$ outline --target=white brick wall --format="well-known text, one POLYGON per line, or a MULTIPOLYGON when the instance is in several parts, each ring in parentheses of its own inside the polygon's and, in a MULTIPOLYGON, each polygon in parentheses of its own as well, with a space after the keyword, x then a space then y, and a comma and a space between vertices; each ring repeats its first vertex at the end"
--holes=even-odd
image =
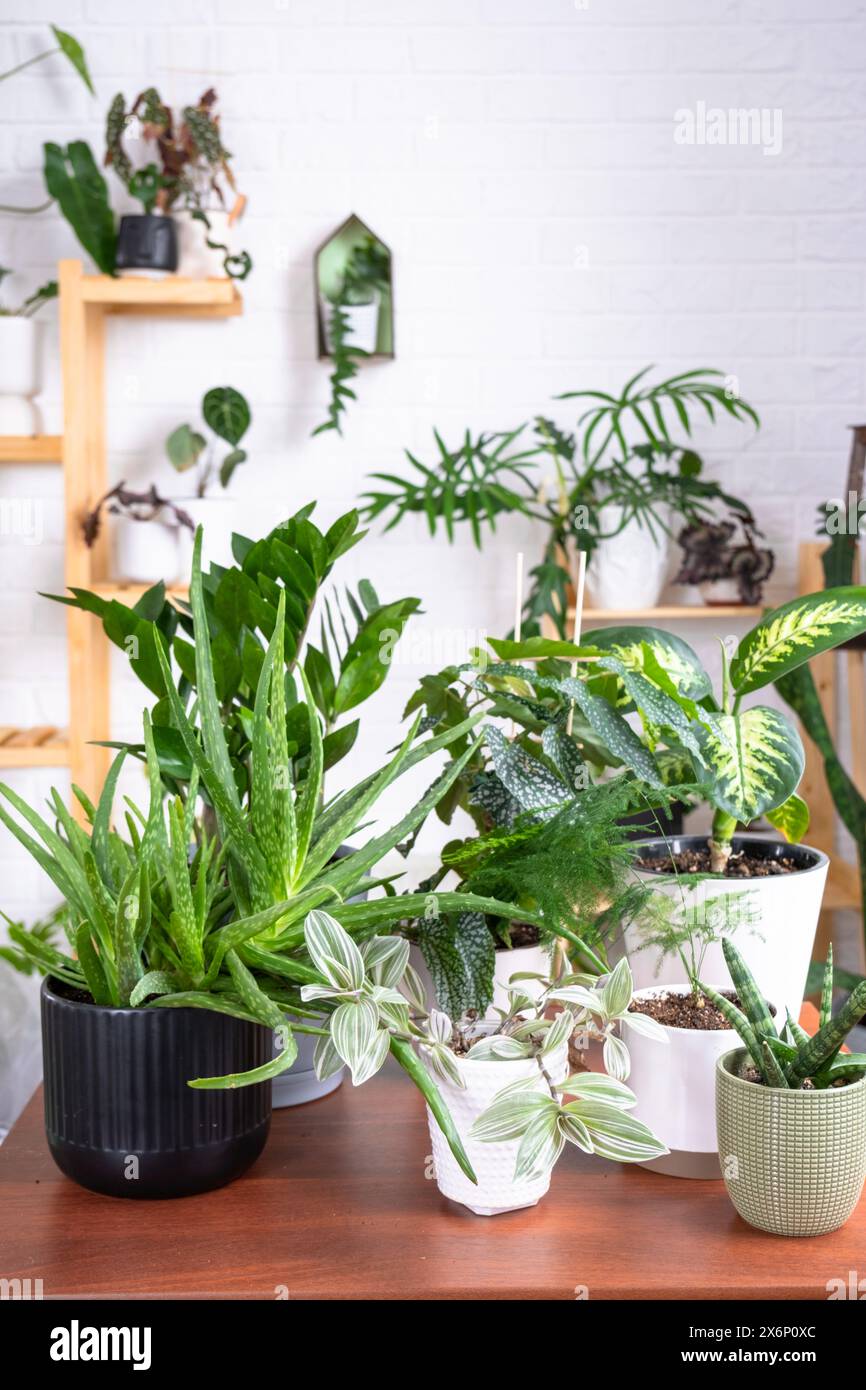
MULTIPOLYGON (((699 433, 716 472, 751 500, 779 555, 775 594, 784 596, 794 581, 797 540, 812 534, 816 503, 842 486, 848 425, 863 412, 866 88, 862 81, 866 0, 717 0, 710 10, 699 0, 234 0, 0 0, 0 65, 39 51, 49 19, 73 31, 86 46, 99 94, 94 102, 58 59, 0 86, 1 201, 39 201, 40 142, 86 136, 100 153, 103 114, 116 89, 130 97, 152 80, 175 102, 194 97, 212 80, 222 99, 225 135, 250 204, 244 234, 256 260, 242 320, 213 325, 121 320, 110 325, 109 428, 112 476, 169 479, 161 459, 162 439, 212 384, 232 382, 249 394, 255 416, 248 463, 234 485, 261 527, 318 494, 324 520, 353 502, 369 470, 398 466, 402 445, 429 452, 432 423, 452 437, 466 426, 506 427, 543 408, 569 423, 570 410, 548 403, 554 393, 581 386, 613 386, 650 360, 665 372, 707 363, 732 371, 765 418, 761 435, 728 428, 699 433), (353 209, 391 244, 395 257, 398 360, 362 371, 345 439, 308 437, 327 400, 326 371, 316 362, 311 264, 315 245, 353 209), (785 144, 775 159, 755 147, 683 146, 673 142, 673 112, 699 103, 782 109, 785 144)), ((429 661, 398 669, 372 709, 351 767, 356 774, 377 763, 396 737, 394 720, 421 667, 460 657, 466 633, 503 630, 511 621, 513 557, 518 542, 534 555, 540 538, 516 523, 502 528, 480 558, 465 538, 452 549, 426 542, 421 525, 364 546, 343 565, 351 578, 367 573, 387 596, 412 591, 424 598, 431 649, 429 661)), ((37 496, 43 504, 44 543, 0 542, 0 722, 64 720, 66 711, 62 614, 34 592, 61 586, 60 481, 50 469, 0 473, 0 496, 37 496)), ((77 247, 65 225, 52 212, 37 219, 0 218, 0 261, 22 271, 15 289, 36 284, 77 247)), ((51 897, 6 836, 0 843, 4 909, 27 915, 51 897)), ((142 693, 116 665, 115 733, 136 734, 142 693)), ((59 385, 53 341, 45 409, 48 428, 59 428, 59 385)), ((8 778, 29 796, 46 789, 49 774, 25 771, 8 778)), ((710 655, 704 627, 687 633, 710 655)))

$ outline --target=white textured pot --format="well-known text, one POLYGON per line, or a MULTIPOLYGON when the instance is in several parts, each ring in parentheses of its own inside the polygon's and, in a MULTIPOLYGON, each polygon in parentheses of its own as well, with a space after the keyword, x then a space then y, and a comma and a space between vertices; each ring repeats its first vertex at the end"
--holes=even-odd
MULTIPOLYGON (((377 290, 373 300, 369 304, 346 305, 341 306, 347 321, 345 338, 346 344, 371 354, 375 352, 377 346, 380 305, 380 296, 377 290)), ((323 319, 326 348, 329 353, 333 350, 331 329, 332 303, 326 297, 321 297, 321 310, 323 319)))
MULTIPOLYGON (((738 1045, 740 1039, 734 1030, 702 1031, 663 1026, 669 1045, 629 1029, 627 1039, 631 1068, 627 1083, 638 1099, 632 1116, 646 1123, 671 1152, 641 1165, 677 1177, 707 1178, 720 1176, 716 1127, 715 1072, 717 1059, 738 1045)), ((648 998, 668 993, 687 994, 691 988, 686 984, 635 990, 635 998, 648 998)), ((729 982, 713 986, 720 991, 732 988, 729 982)), ((707 984, 721 977, 710 975, 707 984)))
MULTIPOLYGON (((783 1010, 788 1009, 796 1020, 799 1015, 830 860, 821 851, 802 845, 788 845, 753 833, 733 837, 734 851, 749 845, 772 857, 791 856, 804 865, 798 872, 756 879, 705 879, 690 883, 688 874, 679 880, 638 872, 643 881, 658 883, 659 890, 677 898, 683 891, 687 905, 725 894, 749 893, 750 921, 742 923, 729 933, 753 974, 758 985, 783 1010)), ((625 948, 637 990, 652 985, 685 984, 686 973, 678 956, 663 957, 656 948, 640 948, 641 936, 639 924, 631 921, 624 932, 625 948)), ((646 855, 661 856, 707 843, 704 836, 685 836, 641 842, 640 850, 646 855)), ((702 971, 708 981, 729 979, 720 940, 708 945, 702 971)))
POLYGON ((39 325, 29 318, 0 314, 0 434, 27 435, 42 433, 42 415, 32 399, 42 390, 41 336, 39 325))
POLYGON ((112 517, 112 529, 114 558, 113 569, 117 580, 142 583, 155 583, 161 580, 168 584, 178 583, 186 574, 179 528, 165 523, 158 517, 148 521, 141 521, 125 516, 112 517))
POLYGON ((176 214, 175 220, 178 242, 178 275, 192 279, 225 278, 224 260, 227 252, 209 247, 206 240, 224 244, 230 254, 233 249, 234 228, 229 223, 229 213, 224 210, 209 210, 207 214, 210 225, 209 231, 203 223, 187 214, 176 214))
MULTIPOLYGON (((345 1068, 341 1068, 326 1080, 319 1080, 314 1069, 314 1056, 318 1039, 316 1035, 295 1032, 294 1036, 298 1047, 297 1057, 290 1068, 272 1080, 272 1108, 284 1108, 299 1105, 322 1098, 330 1094, 340 1086, 345 1076, 345 1068)), ((292 1016, 288 1016, 289 1023, 293 1022, 292 1016)))
MULTIPOLYGON (((191 519, 195 528, 201 525, 203 529, 202 548, 202 567, 206 568, 213 563, 223 566, 231 566, 235 563, 232 553, 232 534, 239 526, 238 501, 221 490, 218 494, 210 496, 174 499, 176 503, 191 519)), ((191 568, 194 533, 184 528, 181 543, 187 574, 191 568)))
MULTIPOLYGON (((619 533, 601 541, 592 555, 587 578, 595 607, 604 609, 642 610, 656 605, 666 582, 670 553, 669 539, 665 533, 653 535, 647 527, 632 519, 619 533)), ((600 520, 603 531, 612 531, 622 518, 622 507, 609 506, 601 509, 600 520)))
MULTIPOLYGON (((506 1010, 508 1006, 507 991, 511 975, 520 972, 530 972, 547 977, 550 969, 550 955, 547 949, 540 945, 496 950, 493 983, 493 999, 484 1016, 484 1021, 495 1021, 499 1016, 496 1009, 506 1010)), ((418 974, 426 993, 429 1007, 442 1008, 437 998, 433 981, 420 948, 413 944, 410 950, 410 963, 418 974)), ((522 981, 522 989, 532 999, 537 998, 543 987, 538 981, 522 981)))
MULTIPOLYGON (((485 1144, 469 1137, 470 1128, 504 1087, 524 1077, 538 1078, 533 1089, 545 1090, 546 1084, 534 1059, 523 1061, 472 1061, 470 1056, 455 1059, 466 1084, 464 1090, 438 1077, 434 1078, 450 1111, 478 1181, 474 1185, 459 1167, 441 1130, 428 1108, 428 1119, 436 1181, 443 1195, 465 1206, 478 1215, 490 1216, 535 1205, 549 1191, 550 1171, 539 1177, 514 1181, 514 1170, 520 1140, 485 1144)), ((567 1044, 563 1044, 546 1062, 546 1068, 554 1083, 562 1082, 568 1074, 567 1044)))

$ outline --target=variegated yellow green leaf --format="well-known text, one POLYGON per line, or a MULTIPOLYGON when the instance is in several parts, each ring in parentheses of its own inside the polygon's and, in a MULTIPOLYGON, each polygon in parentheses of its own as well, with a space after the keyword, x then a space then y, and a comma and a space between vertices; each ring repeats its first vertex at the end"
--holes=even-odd
POLYGON ((819 654, 866 630, 866 586, 842 586, 798 598, 768 613, 740 642, 736 656, 731 664, 731 682, 738 696, 754 691, 770 683, 819 654))
POLYGON ((630 670, 654 679, 655 667, 652 660, 671 680, 681 697, 697 701, 712 693, 711 682, 694 650, 679 637, 656 628, 639 626, 620 626, 593 630, 591 636, 593 645, 614 656, 630 670))
POLYGON ((782 804, 796 788, 803 774, 804 758, 802 743, 794 726, 783 714, 769 707, 757 706, 737 714, 709 713, 706 725, 697 726, 697 732, 707 773, 704 785, 708 796, 714 806, 747 823, 767 811, 782 804))
POLYGON ((766 812, 766 817, 773 826, 780 831, 788 842, 795 843, 800 842, 808 830, 810 819, 809 808, 803 799, 794 793, 785 800, 781 805, 766 812))

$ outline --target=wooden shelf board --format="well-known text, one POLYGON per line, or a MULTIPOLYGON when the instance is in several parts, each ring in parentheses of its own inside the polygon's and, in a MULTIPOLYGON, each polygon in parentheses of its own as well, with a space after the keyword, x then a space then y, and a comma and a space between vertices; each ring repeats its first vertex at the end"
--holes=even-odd
POLYGON ((82 282, 84 303, 102 306, 106 312, 120 313, 168 314, 202 317, 230 317, 242 313, 242 300, 234 281, 227 278, 211 279, 192 279, 170 276, 157 280, 128 276, 85 276, 82 282))
MULTIPOLYGON (((665 605, 654 608, 637 610, 583 608, 583 621, 621 621, 626 620, 646 622, 665 619, 672 620, 695 620, 751 618, 758 617, 765 611, 762 606, 710 605, 665 605)), ((570 619, 573 615, 574 609, 570 608, 567 613, 570 619)))
POLYGON ((822 904, 824 910, 855 908, 859 909, 861 901, 859 873, 856 866, 841 859, 836 855, 831 855, 827 882, 822 904))
MULTIPOLYGON (((106 599, 119 601, 128 604, 133 604, 141 598, 143 594, 154 586, 150 583, 135 583, 123 581, 106 581, 93 584, 89 586, 91 591, 106 599)), ((187 585, 171 585, 166 587, 166 595, 170 598, 187 599, 189 590, 187 585)))
POLYGON ((0 463, 31 463, 62 462, 63 441, 62 436, 42 435, 26 436, 0 435, 0 463))
POLYGON ((52 726, 38 726, 30 728, 20 728, 12 726, 0 726, 0 767, 9 768, 39 766, 63 766, 69 761, 69 745, 67 732, 52 726))

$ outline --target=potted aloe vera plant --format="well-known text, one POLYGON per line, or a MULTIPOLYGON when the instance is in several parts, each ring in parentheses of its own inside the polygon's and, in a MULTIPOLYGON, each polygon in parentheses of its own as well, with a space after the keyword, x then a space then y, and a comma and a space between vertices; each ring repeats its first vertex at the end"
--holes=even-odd
POLYGON ((866 981, 857 985, 834 1018, 832 1014, 833 976, 832 953, 826 964, 818 1030, 811 1038, 789 1014, 778 1029, 754 980, 731 942, 725 944, 741 1007, 705 988, 744 1044, 717 1059, 716 1076, 719 1158, 727 1190, 739 1215, 752 1226, 784 1236, 818 1236, 839 1228, 848 1220, 860 1198, 866 1173, 866 1055, 841 1052, 846 1036, 866 1011, 866 981))
MULTIPOLYGON (((484 680, 504 682, 518 699, 533 699, 538 691, 553 701, 547 719, 561 718, 573 706, 588 724, 592 736, 644 783, 649 804, 667 784, 712 812, 712 834, 644 840, 636 867, 648 881, 675 895, 679 875, 700 876, 705 893, 753 891, 756 929, 742 948, 775 1004, 798 1015, 828 867, 827 855, 800 842, 808 829, 808 808, 797 792, 804 766, 803 741, 792 722, 773 706, 749 703, 749 698, 803 664, 866 630, 866 587, 844 586, 795 599, 768 613, 738 643, 731 654, 722 644, 720 689, 716 690, 694 651, 682 639, 656 628, 634 626, 595 629, 581 646, 536 637, 523 642, 490 642, 502 662, 488 668, 484 680), (736 831, 760 817, 766 818, 785 840, 736 831), (539 661, 535 667, 517 664, 528 656, 539 661), (627 719, 637 714, 637 730, 627 719)), ((651 952, 637 954, 638 938, 627 930, 625 939, 638 987, 653 983, 656 964, 651 952)), ((679 962, 673 956, 663 964, 660 983, 687 983, 679 962)), ((710 946, 707 968, 711 976, 724 967, 718 946, 710 946)))

